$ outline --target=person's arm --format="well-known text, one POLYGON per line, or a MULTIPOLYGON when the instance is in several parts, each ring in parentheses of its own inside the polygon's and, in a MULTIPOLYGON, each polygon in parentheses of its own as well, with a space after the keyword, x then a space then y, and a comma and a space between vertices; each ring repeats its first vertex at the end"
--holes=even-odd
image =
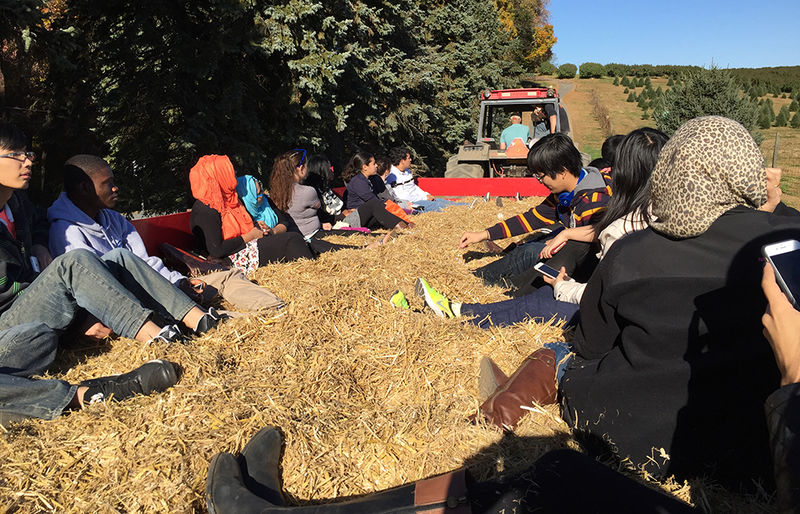
POLYGON ((770 395, 765 402, 765 410, 770 437, 777 494, 777 507, 780 512, 797 512, 800 505, 800 443, 797 439, 797 433, 800 426, 800 314, 790 303, 777 284, 772 266, 768 263, 764 268, 762 278, 762 289, 768 301, 767 309, 762 318, 765 336, 771 344, 781 376, 781 387, 770 395))
POLYGON ((76 225, 63 221, 56 221, 51 225, 50 234, 49 249, 52 255, 58 256, 75 249, 85 249, 101 256, 104 252, 99 251, 91 246, 83 231, 76 225))
POLYGON ((780 182, 782 174, 782 170, 778 168, 766 168, 765 171, 766 172, 767 200, 765 204, 759 207, 759 210, 767 212, 774 212, 777 206, 781 203, 782 191, 780 187, 780 182))
POLYGON ((489 239, 494 240, 507 238, 533 232, 541 228, 547 227, 556 224, 557 217, 556 208, 556 204, 553 195, 550 195, 541 203, 536 207, 519 215, 505 220, 487 229, 489 235, 489 239))
POLYGON ((597 238, 593 225, 581 226, 583 227, 568 228, 561 231, 545 243, 545 246, 540 253, 540 258, 550 258, 561 249, 568 240, 572 240, 586 242, 594 242, 597 238))
POLYGON ((211 256, 217 258, 226 257, 235 253, 243 249, 246 243, 256 238, 252 232, 256 230, 263 235, 262 231, 256 227, 245 235, 232 238, 225 240, 222 236, 222 224, 221 217, 219 212, 203 204, 199 207, 197 201, 193 210, 195 228, 200 230, 205 241, 206 249, 211 256))
POLYGON ((126 242, 126 246, 130 251, 143 260, 152 268, 172 283, 177 284, 184 280, 189 280, 179 272, 168 269, 159 257, 149 255, 142 239, 134 227, 129 221, 125 220, 126 226, 126 232, 124 237, 126 242))

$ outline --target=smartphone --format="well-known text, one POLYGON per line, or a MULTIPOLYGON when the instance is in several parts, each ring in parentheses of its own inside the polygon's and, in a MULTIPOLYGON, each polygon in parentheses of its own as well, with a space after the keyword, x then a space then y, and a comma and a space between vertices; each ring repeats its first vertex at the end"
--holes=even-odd
POLYGON ((559 274, 559 270, 557 270, 550 266, 542 262, 538 262, 533 268, 544 275, 548 276, 552 278, 557 278, 559 274))
POLYGON ((800 241, 794 240, 787 240, 776 243, 762 246, 762 254, 765 258, 773 267, 777 281, 781 289, 795 308, 798 308, 798 299, 800 299, 800 241))

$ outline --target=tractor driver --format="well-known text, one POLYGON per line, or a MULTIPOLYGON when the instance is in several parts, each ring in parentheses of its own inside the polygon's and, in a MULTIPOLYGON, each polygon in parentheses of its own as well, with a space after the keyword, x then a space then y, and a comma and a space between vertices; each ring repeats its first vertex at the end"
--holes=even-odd
POLYGON ((511 125, 507 127, 501 132, 500 139, 500 150, 503 151, 509 146, 510 146, 514 139, 518 138, 522 139, 523 143, 526 145, 530 135, 530 130, 528 126, 522 123, 522 118, 520 112, 513 112, 510 117, 511 125))

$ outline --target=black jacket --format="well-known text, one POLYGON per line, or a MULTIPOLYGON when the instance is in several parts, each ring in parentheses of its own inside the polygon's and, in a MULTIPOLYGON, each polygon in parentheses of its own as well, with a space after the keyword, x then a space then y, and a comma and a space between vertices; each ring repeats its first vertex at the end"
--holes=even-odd
POLYGON ((778 216, 737 206, 718 218, 704 234, 690 239, 672 240, 649 229, 625 237, 615 244, 590 278, 580 305, 581 320, 575 334, 574 349, 576 354, 560 385, 565 415, 587 442, 610 441, 621 457, 629 457, 636 463, 646 463, 651 455, 660 467, 648 463, 648 471, 674 473, 681 477, 707 474, 728 485, 748 483, 751 475, 772 482, 767 433, 762 409, 767 396, 779 386, 779 375, 769 343, 763 338, 761 319, 767 304, 760 287, 762 264, 759 260, 761 245, 787 239, 800 239, 800 217, 778 216), (661 458, 662 448, 669 460, 661 458))
POLYGON ((13 303, 17 297, 38 275, 33 269, 30 259, 32 244, 40 244, 47 247, 48 243, 47 221, 40 211, 36 210, 24 192, 15 191, 10 198, 7 203, 12 213, 16 230, 17 239, 13 238, 4 224, 0 223, 0 313, 5 312, 13 303))

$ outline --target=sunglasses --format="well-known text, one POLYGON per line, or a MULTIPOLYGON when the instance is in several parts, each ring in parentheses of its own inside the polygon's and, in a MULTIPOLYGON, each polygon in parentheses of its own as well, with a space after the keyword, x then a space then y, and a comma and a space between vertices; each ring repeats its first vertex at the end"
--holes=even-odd
POLYGON ((295 149, 292 151, 296 152, 300 152, 301 154, 301 158, 297 165, 297 167, 298 167, 302 166, 305 161, 307 153, 305 149, 295 149))
POLYGON ((23 162, 28 158, 32 163, 36 158, 36 154, 31 151, 27 152, 13 152, 5 154, 0 155, 0 158, 10 158, 19 161, 23 162))

